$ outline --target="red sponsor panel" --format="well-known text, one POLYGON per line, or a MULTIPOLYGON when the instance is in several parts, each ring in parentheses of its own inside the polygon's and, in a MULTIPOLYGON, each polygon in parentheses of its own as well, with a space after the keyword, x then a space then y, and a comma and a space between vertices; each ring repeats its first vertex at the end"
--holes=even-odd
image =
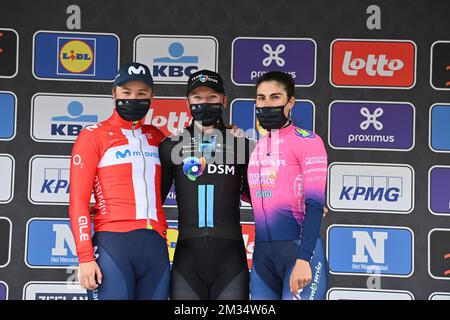
POLYGON ((244 242, 246 249, 247 258, 249 270, 252 268, 252 257, 254 249, 255 239, 255 228, 254 223, 251 223, 241 222, 244 242))
POLYGON ((333 42, 331 46, 331 70, 330 80, 333 85, 339 87, 361 87, 384 88, 409 88, 413 87, 415 83, 416 65, 416 47, 414 43, 410 41, 368 40, 360 40, 338 39, 333 42))
POLYGON ((151 107, 147 116, 145 123, 154 125, 162 131, 166 136, 170 136, 174 132, 187 126, 190 122, 192 117, 185 98, 173 98, 157 97, 152 100, 151 107))

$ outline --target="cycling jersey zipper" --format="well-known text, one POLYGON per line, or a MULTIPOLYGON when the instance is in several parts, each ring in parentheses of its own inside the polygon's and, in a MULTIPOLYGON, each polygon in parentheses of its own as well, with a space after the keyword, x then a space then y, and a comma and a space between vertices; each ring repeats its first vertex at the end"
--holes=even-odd
MULTIPOLYGON (((260 195, 261 197, 262 209, 264 216, 265 223, 267 231, 267 233, 269 241, 272 241, 271 233, 268 225, 266 212, 264 206, 264 201, 265 193, 264 195, 262 191, 261 176, 261 169, 262 165, 260 161, 259 167, 259 171, 260 187, 261 194, 260 195)), ((268 131, 269 135, 269 143, 270 141, 271 135, 271 131, 270 130, 268 131)), ((267 155, 271 154, 270 153, 270 152, 267 148, 267 155)), ((267 139, 266 140, 267 142, 267 139)))
POLYGON ((134 122, 132 126, 132 129, 133 137, 137 138, 139 142, 139 145, 143 161, 143 174, 145 190, 146 200, 146 209, 147 223, 147 227, 148 229, 152 229, 150 222, 149 214, 148 213, 149 209, 148 196, 148 190, 146 178, 145 174, 146 172, 146 166, 145 155, 142 146, 142 142, 140 138, 135 136, 135 128, 136 122, 134 122))

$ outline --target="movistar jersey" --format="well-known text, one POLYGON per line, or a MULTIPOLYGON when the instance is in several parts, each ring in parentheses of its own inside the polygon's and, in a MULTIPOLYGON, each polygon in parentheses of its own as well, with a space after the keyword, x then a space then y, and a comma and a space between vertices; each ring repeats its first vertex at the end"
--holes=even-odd
POLYGON ((89 202, 93 190, 95 196, 97 212, 94 218, 94 231, 126 232, 138 229, 154 228, 165 239, 167 225, 160 197, 161 166, 158 154, 158 147, 164 136, 156 127, 143 125, 143 119, 135 123, 123 120, 115 110, 113 115, 109 119, 94 125, 86 127, 80 134, 76 141, 72 151, 70 170, 70 203, 69 210, 72 230, 80 263, 94 260, 93 248, 91 238, 91 220, 89 212, 89 202))

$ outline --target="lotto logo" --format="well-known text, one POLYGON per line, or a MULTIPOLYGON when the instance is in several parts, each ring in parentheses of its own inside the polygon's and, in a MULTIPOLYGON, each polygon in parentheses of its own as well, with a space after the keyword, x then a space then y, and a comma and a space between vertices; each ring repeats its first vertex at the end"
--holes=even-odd
POLYGON ((331 84, 337 87, 357 87, 380 88, 412 88, 415 84, 416 54, 416 44, 410 41, 384 40, 365 40, 337 39, 331 44, 330 57, 330 80, 331 84))

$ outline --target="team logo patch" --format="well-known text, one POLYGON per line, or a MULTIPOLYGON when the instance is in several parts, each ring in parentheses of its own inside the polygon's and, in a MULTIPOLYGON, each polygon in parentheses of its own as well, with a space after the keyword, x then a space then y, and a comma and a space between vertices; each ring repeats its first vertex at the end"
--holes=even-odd
POLYGON ((198 158, 196 157, 188 157, 183 160, 183 170, 184 174, 188 177, 189 180, 194 181, 202 174, 206 166, 206 159, 203 157, 198 158))
POLYGON ((295 134, 300 137, 305 138, 314 138, 315 136, 315 134, 311 132, 300 128, 296 128, 295 130, 295 134))

